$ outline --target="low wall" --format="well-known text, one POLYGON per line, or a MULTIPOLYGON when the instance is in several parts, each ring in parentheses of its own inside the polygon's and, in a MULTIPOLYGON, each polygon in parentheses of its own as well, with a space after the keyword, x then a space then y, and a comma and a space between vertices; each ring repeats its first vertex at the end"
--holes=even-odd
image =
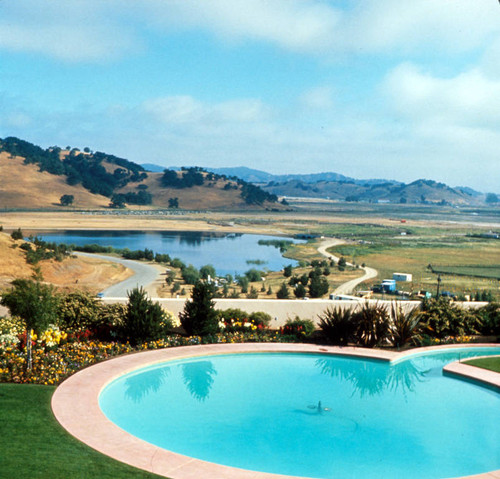
MULTIPOLYGON (((324 299, 296 300, 287 300, 267 299, 263 300, 241 299, 214 299, 216 309, 221 309, 238 308, 250 313, 259 311, 263 311, 271 315, 272 319, 270 326, 272 328, 278 328, 284 325, 288 319, 294 319, 296 315, 303 319, 310 319, 317 324, 319 323, 318 315, 322 314, 328 307, 333 308, 337 307, 346 308, 354 308, 365 301, 332 300, 324 299)), ((154 301, 158 301, 163 308, 174 313, 177 317, 184 307, 186 299, 153 298, 154 301)), ((405 308, 414 308, 420 305, 420 301, 400 301, 399 303, 405 308)), ((117 302, 126 303, 128 298, 103 298, 102 302, 112 303, 117 302)), ((485 305, 488 303, 471 302, 461 303, 465 307, 472 307, 477 308, 485 305)), ((390 309, 392 301, 369 300, 369 304, 386 304, 390 309)))

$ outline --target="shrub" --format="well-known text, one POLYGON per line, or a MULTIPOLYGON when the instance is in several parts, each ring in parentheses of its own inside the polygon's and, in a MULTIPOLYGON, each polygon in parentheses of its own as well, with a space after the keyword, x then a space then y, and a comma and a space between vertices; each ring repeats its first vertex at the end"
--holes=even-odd
POLYGON ((280 299, 288 299, 289 297, 289 291, 286 285, 286 283, 282 283, 282 284, 280 288, 277 293, 277 298, 280 299))
POLYGON ((257 282, 262 280, 262 276, 261 271, 258 270, 254 268, 252 268, 244 273, 249 282, 257 282))
POLYGON ((99 324, 101 308, 100 302, 90 293, 82 291, 76 291, 62 295, 58 310, 58 322, 59 326, 66 330, 81 330, 93 328, 99 324))
POLYGON ((366 301, 362 307, 353 314, 353 319, 356 325, 355 338, 356 342, 361 345, 367 347, 373 347, 378 346, 390 339, 390 328, 391 324, 390 317, 385 306, 379 304, 371 305, 366 301))
POLYGON ((188 335, 197 335, 202 336, 217 333, 219 328, 218 323, 218 314, 214 307, 213 297, 215 293, 215 289, 213 285, 202 281, 198 281, 193 288, 191 300, 186 302, 183 312, 179 315, 182 326, 188 335))
POLYGON ((500 303, 491 303, 477 310, 477 314, 481 321, 480 332, 485 335, 500 335, 500 303))
POLYGON ((200 273, 197 268, 192 265, 189 265, 181 270, 181 275, 186 284, 190 284, 194 285, 201 278, 200 273))
POLYGON ((300 319, 297 315, 294 320, 288 319, 283 327, 280 328, 280 333, 284 336, 292 337, 292 338, 300 340, 306 340, 311 337, 315 330, 315 325, 312 320, 306 319, 300 319))
POLYGON ((470 310, 456 306, 444 297, 436 299, 424 300, 422 304, 422 326, 429 331, 431 335, 439 339, 449 336, 462 336, 476 334, 481 326, 479 316, 470 310))
POLYGON ((167 332, 173 328, 173 324, 166 315, 158 302, 154 303, 148 298, 145 290, 142 288, 134 288, 128 295, 128 301, 126 314, 123 322, 122 333, 125 338, 133 345, 143 342, 156 340, 162 338, 167 332))
POLYGON ((305 297, 307 292, 306 291, 305 287, 300 283, 298 283, 295 288, 294 291, 294 295, 298 298, 303 298, 305 297))
POLYGON ((327 308, 322 315, 319 315, 320 322, 319 325, 323 337, 330 343, 337 345, 346 345, 353 340, 356 329, 356 324, 353 318, 353 314, 351 308, 345 308, 337 307, 335 308, 327 308))
POLYGON ((233 308, 217 311, 219 322, 219 326, 223 332, 245 332, 265 329, 271 320, 271 316, 263 312, 256 312, 249 314, 241 309, 233 308))
POLYGON ((258 292, 256 288, 252 286, 250 289, 250 292, 247 294, 247 298, 250 299, 257 299, 258 297, 258 292))
POLYGON ((319 298, 328 293, 329 285, 327 279, 323 276, 312 276, 309 286, 309 293, 312 298, 319 298))
POLYGON ((405 311, 401 305, 396 302, 391 305, 391 318, 392 322, 390 327, 391 331, 393 345, 399 348, 403 346, 412 340, 419 334, 420 330, 421 312, 416 308, 405 311))
POLYGON ((17 228, 19 229, 12 231, 11 236, 12 239, 15 240, 22 240, 24 236, 22 232, 21 228, 17 228))
POLYGON ((271 321, 271 317, 272 316, 267 313, 259 311, 260 312, 255 312, 251 313, 249 318, 254 324, 261 325, 267 327, 268 327, 271 321))

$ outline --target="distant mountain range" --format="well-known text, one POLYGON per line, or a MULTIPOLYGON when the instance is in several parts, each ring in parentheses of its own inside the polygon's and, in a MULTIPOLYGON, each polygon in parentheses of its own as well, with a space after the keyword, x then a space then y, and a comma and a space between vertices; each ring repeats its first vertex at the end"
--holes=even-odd
MULTIPOLYGON (((345 176, 341 174, 332 172, 328 172, 309 174, 292 174, 276 175, 263 171, 242 166, 239 167, 205 168, 207 171, 211 171, 218 174, 237 177, 252 183, 268 183, 272 182, 279 183, 295 180, 307 183, 314 183, 322 181, 353 182, 357 184, 368 184, 368 185, 385 183, 402 184, 394 180, 378 179, 373 179, 361 180, 345 176)), ((166 168, 155 164, 140 164, 145 170, 153 172, 161 172, 166 168)), ((172 166, 168 169, 180 170, 180 167, 172 166)))
MULTIPOLYGON (((234 167, 230 168, 205 168, 209 171, 230 177, 235 176, 251 183, 257 184, 266 191, 275 195, 290 198, 322 198, 340 201, 364 202, 400 203, 468 205, 483 204, 485 200, 485 195, 468 187, 451 187, 445 184, 430 180, 420 179, 408 184, 394 180, 380 179, 356 179, 332 172, 328 172, 312 174, 297 174, 275 175, 259 170, 243 167, 234 167)), ((150 164, 142 164, 147 171, 162 171, 163 167, 150 164)), ((174 170, 179 167, 169 167, 174 170)))

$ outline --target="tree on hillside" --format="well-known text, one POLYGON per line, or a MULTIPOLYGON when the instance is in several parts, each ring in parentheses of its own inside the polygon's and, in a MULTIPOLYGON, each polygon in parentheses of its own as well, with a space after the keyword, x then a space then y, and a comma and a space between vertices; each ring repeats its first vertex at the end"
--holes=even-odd
POLYGON ((12 239, 15 240, 19 240, 23 239, 24 236, 22 232, 21 228, 17 228, 19 229, 12 231, 11 236, 12 239))
POLYGON ((328 292, 329 287, 328 282, 324 276, 314 276, 311 280, 309 286, 309 293, 312 298, 318 298, 322 296, 328 292))
POLYGON ((489 204, 494 204, 499 203, 500 200, 499 199, 497 195, 493 193, 488 193, 486 197, 485 202, 489 204))
POLYGON ((292 275, 292 271, 293 267, 290 263, 289 265, 285 266, 283 271, 283 275, 286 277, 291 277, 292 275))
POLYGON ((74 196, 65 194, 60 197, 60 202, 61 206, 69 206, 73 204, 74 200, 74 196))
POLYGON ((175 198, 169 198, 168 201, 168 208, 179 208, 179 202, 178 197, 173 197, 175 198))
POLYGON ((277 292, 277 298, 280 299, 288 299, 289 297, 289 291, 286 285, 287 284, 283 282, 280 288, 277 292))
POLYGON ((17 279, 12 282, 12 286, 11 290, 4 294, 0 303, 9 309, 11 315, 20 317, 23 322, 26 329, 27 369, 32 370, 32 330, 35 334, 39 334, 46 330, 50 323, 56 323, 57 319, 57 309, 59 300, 54 291, 53 287, 43 284, 38 281, 30 279, 17 279))

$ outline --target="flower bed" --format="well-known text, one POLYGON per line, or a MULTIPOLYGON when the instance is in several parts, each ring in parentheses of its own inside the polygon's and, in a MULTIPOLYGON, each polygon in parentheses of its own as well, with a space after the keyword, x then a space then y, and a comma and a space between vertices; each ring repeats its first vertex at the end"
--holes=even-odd
MULTIPOLYGON (((284 336, 279 332, 265 331, 261 332, 253 331, 249 332, 219 333, 214 335, 202 337, 198 336, 185 337, 178 335, 171 335, 159 340, 143 343, 134 347, 127 343, 79 340, 67 341, 62 333, 58 344, 48 346, 44 338, 38 338, 33 341, 33 366, 31 371, 26 371, 26 348, 19 343, 0 348, 0 382, 31 383, 50 385, 57 385, 69 376, 83 368, 118 355, 139 351, 189 345, 216 343, 265 342, 290 342, 290 338, 284 336)), ((49 337, 51 343, 54 335, 50 332, 44 336, 49 337)))

